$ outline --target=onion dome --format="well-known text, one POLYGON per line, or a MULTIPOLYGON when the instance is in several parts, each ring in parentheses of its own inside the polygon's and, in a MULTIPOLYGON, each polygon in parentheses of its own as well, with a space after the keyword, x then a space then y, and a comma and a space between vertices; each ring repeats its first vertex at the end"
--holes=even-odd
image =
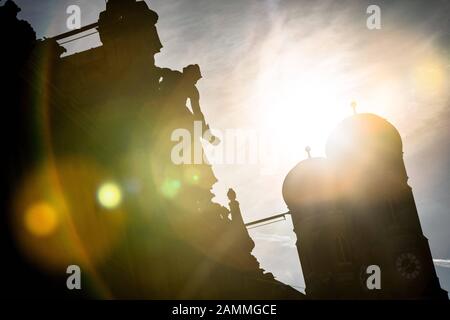
POLYGON ((290 210, 292 210, 301 206, 306 206, 325 203, 328 201, 332 200, 335 195, 332 175, 327 160, 323 158, 311 158, 301 162, 292 169, 288 174, 283 185, 283 197, 290 210))
POLYGON ((351 161, 353 159, 366 159, 377 160, 395 157, 402 155, 402 141, 399 133, 395 127, 386 120, 376 115, 367 113, 365 114, 357 114, 342 121, 332 133, 328 140, 326 148, 327 157, 333 160, 351 161))

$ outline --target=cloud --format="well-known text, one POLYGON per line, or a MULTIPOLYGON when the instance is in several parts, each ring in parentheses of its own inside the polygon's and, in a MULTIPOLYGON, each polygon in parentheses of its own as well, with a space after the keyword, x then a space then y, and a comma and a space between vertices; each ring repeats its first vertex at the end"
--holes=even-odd
POLYGON ((284 247, 296 248, 295 247, 295 239, 289 236, 280 235, 272 234, 258 233, 256 233, 252 235, 252 239, 255 241, 263 241, 268 242, 275 243, 284 247))
POLYGON ((439 259, 435 259, 433 260, 435 265, 441 267, 446 268, 450 268, 450 260, 439 259))

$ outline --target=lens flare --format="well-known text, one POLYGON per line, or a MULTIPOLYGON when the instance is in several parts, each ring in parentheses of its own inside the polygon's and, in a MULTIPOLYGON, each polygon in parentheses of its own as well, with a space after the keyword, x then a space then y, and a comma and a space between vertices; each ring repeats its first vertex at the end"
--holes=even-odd
POLYGON ((24 219, 25 226, 28 232, 35 236, 40 237, 46 237, 54 232, 58 225, 58 219, 57 214, 54 208, 45 202, 41 202, 29 207, 25 214, 24 219))
POLYGON ((178 193, 181 187, 181 183, 179 180, 173 179, 167 179, 163 184, 161 190, 164 196, 168 198, 174 198, 178 193))
POLYGON ((440 61, 436 58, 437 59, 432 59, 419 63, 414 72, 414 78, 416 85, 418 89, 427 93, 440 93, 444 92, 446 88, 445 83, 446 83, 445 64, 440 61))
POLYGON ((117 184, 110 182, 104 184, 99 188, 97 196, 98 200, 101 205, 102 206, 107 209, 114 209, 120 206, 120 205, 122 201, 122 193, 121 189, 117 184))

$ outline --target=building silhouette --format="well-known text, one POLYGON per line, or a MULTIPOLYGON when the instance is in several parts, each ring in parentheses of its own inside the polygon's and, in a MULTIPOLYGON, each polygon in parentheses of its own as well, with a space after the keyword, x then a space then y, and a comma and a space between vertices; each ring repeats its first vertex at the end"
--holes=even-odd
POLYGON ((355 114, 338 125, 329 138, 326 149, 327 158, 310 158, 301 162, 287 174, 283 187, 283 196, 290 210, 297 239, 297 247, 305 280, 307 297, 318 299, 447 299, 447 293, 441 289, 436 274, 427 238, 423 235, 411 187, 407 184, 408 178, 403 160, 402 140, 394 126, 387 121, 373 114, 355 114), (367 267, 377 265, 381 272, 381 290, 370 290, 367 285, 367 267))

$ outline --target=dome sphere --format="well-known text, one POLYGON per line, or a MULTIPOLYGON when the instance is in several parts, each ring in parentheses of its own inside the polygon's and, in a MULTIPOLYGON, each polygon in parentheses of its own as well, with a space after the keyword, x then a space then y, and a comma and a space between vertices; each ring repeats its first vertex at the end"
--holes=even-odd
POLYGON ((323 158, 312 158, 301 162, 292 169, 288 174, 283 184, 283 197, 290 210, 298 207, 306 205, 306 206, 325 203, 331 200, 335 197, 336 192, 335 192, 333 176, 327 160, 323 158))
POLYGON ((402 141, 399 133, 395 127, 386 120, 373 114, 357 114, 342 121, 331 134, 327 142, 326 148, 327 158, 334 160, 349 161, 361 159, 378 160, 400 156, 402 155, 402 141))

